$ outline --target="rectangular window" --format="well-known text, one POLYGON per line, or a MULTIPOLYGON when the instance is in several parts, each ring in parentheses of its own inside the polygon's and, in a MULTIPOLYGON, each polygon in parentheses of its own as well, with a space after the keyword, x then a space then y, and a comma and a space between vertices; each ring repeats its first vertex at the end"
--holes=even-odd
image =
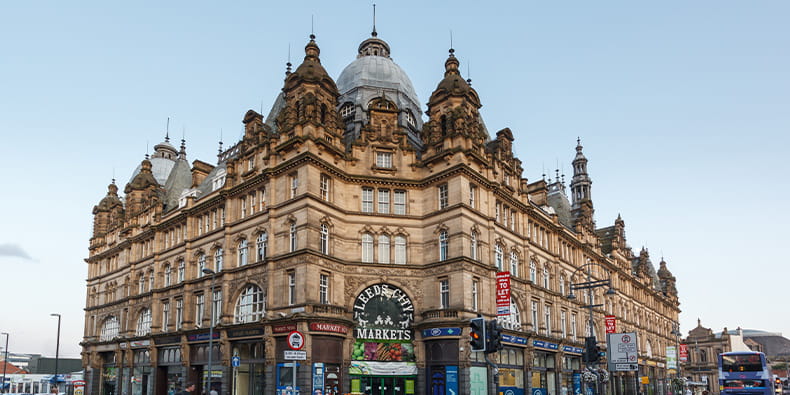
POLYGON ((577 315, 576 313, 572 313, 571 318, 571 324, 570 322, 571 328, 571 337, 574 341, 575 340, 577 336, 577 315))
POLYGON ((176 323, 176 329, 179 330, 182 328, 183 324, 183 299, 176 299, 176 320, 175 325, 176 323))
POLYGON ((260 191, 260 201, 259 199, 260 207, 260 211, 264 211, 263 210, 266 205, 266 189, 264 186, 260 191))
POLYGON ((320 274, 319 289, 319 303, 324 304, 329 304, 329 276, 326 274, 320 274))
POLYGON ((443 209, 449 206, 448 184, 443 184, 439 185, 438 189, 439 209, 443 209))
POLYGON ((210 225, 209 219, 209 215, 208 213, 204 215, 204 220, 205 230, 204 228, 205 233, 207 233, 211 230, 210 225))
POLYGON ((472 283, 472 310, 474 311, 478 311, 479 307, 479 280, 475 279, 474 279, 472 283))
POLYGON ((508 206, 506 204, 504 207, 503 205, 503 210, 502 221, 504 226, 507 227, 508 227, 509 214, 508 216, 508 214, 510 210, 508 206))
POLYGON ((548 305, 544 305, 544 320, 546 329, 545 334, 549 336, 551 335, 551 306, 547 304, 548 305))
POLYGON ((515 230, 516 226, 516 213, 515 209, 511 209, 510 214, 510 228, 511 230, 515 230))
POLYGON ((378 189, 378 213, 389 214, 390 210, 390 189, 378 189))
POLYGON ((405 236, 399 235, 395 237, 395 264, 406 264, 407 258, 407 251, 406 240, 405 236))
POLYGON ((289 289, 288 296, 288 304, 290 305, 294 305, 296 300, 295 294, 296 292, 296 287, 295 272, 291 271, 287 273, 288 279, 288 285, 289 289))
POLYGON ((161 331, 163 332, 167 332, 169 325, 170 304, 169 301, 163 301, 162 304, 162 322, 161 331))
POLYGON ((449 280, 445 278, 440 280, 440 308, 445 309, 449 308, 449 280))
POLYGON ((362 190, 362 200, 361 211, 367 213, 373 213, 373 188, 363 187, 362 190))
POLYGON ((401 215, 406 215, 406 190, 395 190, 394 193, 394 214, 401 215))
POLYGON ((248 157, 247 166, 247 170, 249 171, 254 169, 255 164, 255 160, 254 156, 249 158, 248 157))
POLYGON ((294 198, 296 196, 297 192, 298 184, 299 184, 297 175, 293 173, 290 177, 290 198, 294 198))
POLYGON ((388 152, 376 152, 376 166, 380 168, 392 168, 392 153, 388 152))
POLYGON ((222 311, 222 290, 214 290, 212 300, 213 298, 212 304, 213 302, 212 309, 212 326, 220 322, 221 315, 222 311))
POLYGON ((328 175, 322 174, 320 177, 320 193, 321 199, 325 201, 329 201, 330 185, 330 179, 328 175))
POLYGON ((561 324, 562 337, 565 338, 567 337, 567 328, 566 311, 562 310, 560 318, 561 320, 560 324, 561 324))
POLYGON ((501 215, 502 205, 500 202, 496 202, 495 207, 495 220, 496 222, 500 222, 501 220, 501 215))
POLYGON ((536 301, 532 301, 531 304, 531 311, 532 317, 533 331, 537 333, 538 331, 539 325, 538 306, 538 302, 536 301))
POLYGON ((469 184, 469 204, 472 208, 476 208, 476 204, 477 186, 473 184, 469 184))
POLYGON ((247 212, 246 205, 246 200, 245 198, 241 198, 240 201, 240 218, 242 218, 242 219, 246 217, 246 210, 247 212))
POLYGON ((202 322, 204 317, 205 301, 203 293, 195 295, 195 326, 199 328, 202 326, 202 322))
POLYGON ((250 215, 254 214, 255 213, 256 203, 256 195, 258 194, 254 191, 248 195, 249 201, 249 209, 250 215))

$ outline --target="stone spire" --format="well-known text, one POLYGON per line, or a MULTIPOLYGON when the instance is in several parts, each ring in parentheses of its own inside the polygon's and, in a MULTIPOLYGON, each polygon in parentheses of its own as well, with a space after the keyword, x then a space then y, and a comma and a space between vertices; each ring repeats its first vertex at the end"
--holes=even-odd
POLYGON ((582 226, 592 231, 595 227, 593 215, 594 213, 593 203, 591 197, 591 186, 592 182, 587 171, 587 160, 582 151, 583 147, 577 138, 576 155, 572 162, 573 168, 573 176, 571 180, 570 186, 572 197, 572 212, 575 223, 577 227, 582 226))

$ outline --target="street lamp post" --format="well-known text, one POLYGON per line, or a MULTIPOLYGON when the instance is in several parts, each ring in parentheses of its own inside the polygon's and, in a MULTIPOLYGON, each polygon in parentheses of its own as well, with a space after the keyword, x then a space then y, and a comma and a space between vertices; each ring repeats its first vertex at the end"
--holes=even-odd
MULTIPOLYGON (((675 359, 676 367, 676 371, 675 378, 678 379, 681 377, 681 369, 679 345, 679 341, 681 334, 680 329, 679 322, 673 324, 673 330, 669 333, 676 336, 676 340, 675 359)), ((674 384, 669 386, 674 390, 676 389, 674 384)), ((680 391, 679 387, 677 390, 680 391)))
POLYGON ((208 360, 208 364, 207 387, 205 391, 206 394, 210 395, 212 389, 211 384, 212 376, 213 342, 214 318, 215 313, 214 310, 214 283, 216 272, 207 268, 201 270, 203 273, 211 276, 210 287, 210 294, 209 298, 211 306, 210 311, 210 326, 209 339, 208 360))
POLYGON ((2 390, 2 393, 6 393, 5 387, 6 375, 6 370, 8 362, 7 363, 8 357, 8 349, 9 333, 4 332, 1 334, 6 336, 6 338, 4 352, 3 368, 2 383, 0 383, 0 390, 2 390))
POLYGON ((60 337, 61 319, 61 315, 57 313, 52 313, 51 316, 56 316, 58 319, 58 325, 57 334, 56 347, 55 370, 53 379, 56 387, 59 393, 58 378, 58 374, 59 352, 59 343, 60 337))
MULTIPOLYGON (((592 275, 592 267, 597 265, 602 268, 608 273, 609 271, 603 265, 593 262, 588 259, 586 264, 579 267, 572 273, 571 278, 578 272, 584 270, 586 273, 586 281, 570 284, 570 292, 567 296, 568 299, 575 299, 574 290, 579 290, 586 289, 588 297, 588 304, 581 307, 588 308, 589 315, 588 319, 589 331, 589 335, 585 340, 585 351, 586 359, 584 357, 585 367, 588 371, 592 371, 593 362, 589 359, 590 353, 588 348, 597 345, 597 341, 595 337, 594 328, 594 322, 593 309, 596 307, 603 307, 603 304, 594 304, 593 295, 593 289, 601 287, 609 287, 605 294, 608 297, 616 293, 611 285, 611 280, 610 276, 603 280, 593 280, 592 275)), ((597 390, 597 380, 596 383, 596 393, 600 393, 597 390)))

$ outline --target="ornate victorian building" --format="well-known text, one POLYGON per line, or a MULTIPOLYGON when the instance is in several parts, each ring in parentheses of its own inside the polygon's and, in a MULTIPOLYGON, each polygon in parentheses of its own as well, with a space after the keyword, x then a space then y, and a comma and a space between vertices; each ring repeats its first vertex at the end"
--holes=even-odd
MULTIPOLYGON (((166 140, 135 170, 121 197, 114 182, 94 211, 94 233, 90 241, 83 357, 90 393, 166 394, 192 380, 205 387, 209 377, 221 394, 274 394, 296 386, 303 394, 360 392, 373 394, 486 393, 491 381, 483 356, 468 350, 468 321, 479 314, 496 319, 496 273, 510 273, 511 295, 509 314, 501 317, 504 348, 491 356, 500 366, 499 386, 517 393, 542 388, 548 394, 571 394, 578 385, 584 339, 590 329, 586 305, 595 305, 593 330, 598 339, 605 340, 604 315, 616 316, 618 332, 638 332, 640 376, 649 376, 651 388, 662 392, 666 346, 676 344, 672 329, 680 311, 675 281, 663 260, 657 273, 645 248, 636 255, 626 243, 624 222, 619 216, 610 227, 596 228, 587 159, 577 142, 569 199, 563 179, 528 181, 512 149, 514 135, 508 128, 489 134, 479 112, 482 99, 458 71, 459 60, 450 52, 423 116, 414 88, 405 72, 390 57, 390 46, 374 34, 359 45, 357 58, 334 81, 322 66, 313 35, 306 46, 304 60, 292 73, 289 65, 283 88, 267 118, 251 109, 243 116, 244 138, 219 154, 217 164, 188 160, 184 142, 178 150, 166 140), (586 280, 579 268, 591 262, 593 279, 610 279, 616 295, 604 299, 605 288, 570 300, 571 285, 586 280)), ((634 374, 630 378, 617 374, 608 387, 612 393, 632 393, 634 374)))

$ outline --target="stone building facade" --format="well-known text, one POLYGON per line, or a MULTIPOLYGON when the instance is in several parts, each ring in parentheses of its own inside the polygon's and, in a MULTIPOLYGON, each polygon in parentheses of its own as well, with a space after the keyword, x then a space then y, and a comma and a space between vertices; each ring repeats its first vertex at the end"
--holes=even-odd
MULTIPOLYGON (((571 394, 579 384, 582 350, 589 325, 587 305, 595 304, 593 332, 604 341, 604 315, 616 316, 618 332, 638 332, 640 376, 649 376, 651 393, 664 393, 666 347, 674 344, 673 323, 678 320, 679 302, 674 279, 663 259, 657 272, 644 248, 636 255, 626 243, 624 222, 619 216, 610 227, 596 228, 587 159, 577 141, 569 199, 563 179, 528 181, 512 148, 515 135, 507 128, 490 134, 478 111, 482 103, 470 82, 462 78, 452 49, 424 114, 407 74, 390 59, 390 46, 374 33, 359 45, 357 58, 334 80, 321 65, 318 45, 311 35, 303 61, 293 72, 289 63, 284 86, 267 118, 251 109, 243 116, 244 138, 220 153, 216 164, 187 159, 185 143, 176 149, 167 138, 135 170, 121 197, 114 182, 94 210, 94 230, 89 252, 83 357, 90 393, 165 394, 191 380, 204 388, 209 378, 221 394, 285 393, 295 385, 303 393, 332 394, 354 392, 382 394, 485 393, 492 380, 482 355, 468 350, 468 321, 474 316, 496 319, 496 273, 509 272, 511 291, 509 313, 498 318, 504 328, 503 349, 491 356, 500 366, 499 386, 516 394, 540 388, 547 394, 571 394), (569 300, 572 285, 586 280, 584 268, 591 268, 592 279, 609 280, 617 294, 607 299, 603 287, 569 300)), ((607 386, 609 393, 632 393, 635 375, 616 374, 607 386)))

